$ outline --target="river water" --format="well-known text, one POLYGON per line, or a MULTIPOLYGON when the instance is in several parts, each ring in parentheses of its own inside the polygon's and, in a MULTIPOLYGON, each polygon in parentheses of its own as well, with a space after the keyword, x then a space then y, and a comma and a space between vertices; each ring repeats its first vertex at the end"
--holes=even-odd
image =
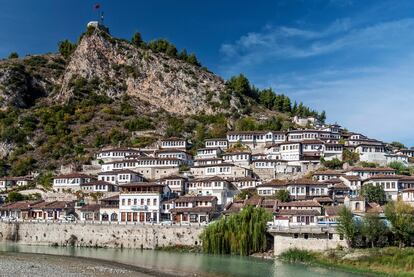
POLYGON ((103 265, 107 261, 120 263, 178 276, 233 276, 264 277, 268 276, 299 277, 314 277, 325 276, 346 277, 357 276, 354 274, 336 271, 330 269, 317 267, 310 267, 302 265, 282 263, 278 261, 255 258, 231 256, 219 256, 202 254, 182 253, 148 250, 124 249, 90 248, 68 247, 34 246, 23 245, 11 243, 0 243, 0 250, 3 252, 32 253, 91 258, 101 260, 103 265))

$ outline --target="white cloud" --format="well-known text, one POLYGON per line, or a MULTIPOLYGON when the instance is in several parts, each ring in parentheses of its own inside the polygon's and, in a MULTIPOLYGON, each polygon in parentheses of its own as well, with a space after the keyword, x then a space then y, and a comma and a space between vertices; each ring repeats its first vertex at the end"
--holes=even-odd
POLYGON ((272 87, 277 91, 286 93, 294 99, 300 101, 317 110, 326 110, 330 121, 335 121, 349 128, 386 141, 399 140, 409 145, 414 145, 414 129, 410 128, 414 114, 414 45, 414 18, 405 18, 397 20, 377 22, 369 24, 364 20, 346 19, 338 20, 320 30, 297 28, 288 26, 263 28, 262 32, 251 32, 233 43, 222 46, 221 51, 225 59, 220 72, 225 76, 233 75, 240 72, 250 72, 249 78, 260 87, 272 87))
POLYGON ((264 28, 262 32, 253 32, 249 33, 233 43, 223 44, 220 50, 224 57, 225 65, 220 69, 227 75, 231 75, 247 66, 256 65, 269 60, 275 61, 306 58, 329 54, 342 50, 348 50, 351 48, 362 49, 367 47, 374 48, 379 48, 394 47, 395 39, 409 42, 413 41, 414 18, 410 18, 393 21, 384 22, 369 26, 363 27, 352 26, 352 20, 345 18, 334 22, 324 29, 319 31, 307 30, 284 26, 271 28, 271 27, 264 28))

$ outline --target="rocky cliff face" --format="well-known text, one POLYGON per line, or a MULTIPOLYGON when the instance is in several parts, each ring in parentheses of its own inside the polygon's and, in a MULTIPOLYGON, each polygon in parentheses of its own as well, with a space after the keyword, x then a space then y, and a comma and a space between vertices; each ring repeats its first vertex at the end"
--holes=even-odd
POLYGON ((61 91, 54 97, 61 101, 66 101, 73 96, 73 81, 80 77, 89 81, 94 80, 99 80, 99 92, 107 95, 112 98, 118 98, 127 95, 138 101, 138 105, 143 104, 150 109, 162 109, 175 114, 195 114, 201 112, 210 114, 216 111, 208 102, 218 101, 220 93, 224 92, 224 81, 215 75, 198 67, 170 57, 160 53, 154 53, 150 50, 138 48, 126 41, 113 39, 98 29, 92 34, 84 35, 72 56, 62 78, 61 91))
POLYGON ((124 40, 115 39, 101 29, 97 29, 93 32, 84 34, 75 51, 66 63, 59 54, 55 55, 32 56, 22 59, 15 59, 0 61, 0 108, 10 105, 24 108, 33 105, 34 101, 41 97, 47 97, 46 101, 65 103, 71 99, 76 93, 76 82, 81 79, 96 84, 96 93, 106 95, 115 100, 128 95, 136 107, 144 107, 146 111, 164 110, 177 115, 188 115, 200 113, 210 114, 218 112, 227 111, 232 107, 236 109, 241 106, 239 99, 229 95, 228 104, 225 110, 220 105, 220 96, 225 90, 224 82, 221 78, 202 68, 168 56, 162 53, 155 53, 149 49, 139 48, 124 40))

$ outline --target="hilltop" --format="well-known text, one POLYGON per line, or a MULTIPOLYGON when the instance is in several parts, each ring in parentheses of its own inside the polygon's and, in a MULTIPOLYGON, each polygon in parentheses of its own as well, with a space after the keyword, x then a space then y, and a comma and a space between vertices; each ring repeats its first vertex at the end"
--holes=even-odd
POLYGON ((132 41, 113 38, 105 28, 89 27, 76 44, 66 41, 60 42, 59 53, 29 56, 22 58, 11 57, 0 62, 0 163, 2 167, 0 174, 23 175, 32 170, 55 170, 62 164, 74 163, 81 164, 89 161, 97 148, 110 145, 123 145, 142 147, 150 145, 162 137, 179 136, 191 140, 194 148, 199 147, 205 138, 225 136, 227 130, 287 130, 295 127, 292 123, 291 116, 295 115, 320 117, 323 121, 325 116, 297 103, 293 104, 287 96, 268 90, 258 90, 242 74, 226 81, 200 65, 194 54, 187 55, 185 50, 178 52, 174 45, 163 39, 146 43, 136 34, 132 41))

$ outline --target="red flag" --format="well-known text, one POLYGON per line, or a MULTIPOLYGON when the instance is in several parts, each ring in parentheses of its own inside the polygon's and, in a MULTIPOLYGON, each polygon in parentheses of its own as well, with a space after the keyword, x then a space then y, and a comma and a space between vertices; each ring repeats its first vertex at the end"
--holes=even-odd
POLYGON ((98 3, 94 5, 94 10, 96 10, 100 8, 101 7, 99 3, 98 3))

